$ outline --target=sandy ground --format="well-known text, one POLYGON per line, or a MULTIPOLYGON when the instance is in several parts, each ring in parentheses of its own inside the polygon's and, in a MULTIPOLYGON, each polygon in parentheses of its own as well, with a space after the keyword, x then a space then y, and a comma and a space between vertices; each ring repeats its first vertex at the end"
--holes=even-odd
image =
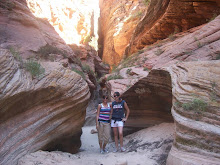
POLYGON ((57 151, 52 152, 40 151, 27 155, 20 159, 18 165, 81 165, 137 165, 166 165, 166 159, 171 148, 172 142, 173 142, 174 126, 172 123, 162 123, 162 124, 145 129, 139 131, 128 136, 124 137, 124 144, 127 150, 126 152, 121 152, 113 153, 114 146, 114 142, 110 142, 107 147, 110 152, 106 154, 100 154, 99 151, 98 139, 97 134, 90 134, 91 130, 95 128, 94 126, 89 126, 83 127, 83 133, 81 138, 82 142, 82 145, 79 153, 75 154, 71 154, 57 151))

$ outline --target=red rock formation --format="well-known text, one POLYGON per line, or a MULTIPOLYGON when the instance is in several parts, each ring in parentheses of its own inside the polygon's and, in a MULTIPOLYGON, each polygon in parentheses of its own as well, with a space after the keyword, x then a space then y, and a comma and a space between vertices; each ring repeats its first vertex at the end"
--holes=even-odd
POLYGON ((143 16, 144 10, 147 6, 142 3, 144 2, 134 1, 121 1, 119 2, 115 0, 100 0, 100 27, 99 36, 100 38, 99 45, 101 45, 101 49, 103 50, 100 55, 105 62, 111 65, 114 65, 119 63, 123 56, 125 48, 129 42, 134 29, 141 18, 143 16))
POLYGON ((126 123, 127 126, 140 127, 146 127, 164 122, 173 122, 173 119, 171 114, 170 111, 172 104, 172 93, 171 78, 169 74, 169 73, 162 71, 157 70, 153 71, 150 72, 148 76, 140 80, 135 84, 127 91, 121 96, 126 100, 131 111, 129 119, 126 123))
POLYGON ((0 165, 16 164, 17 160, 24 155, 40 149, 47 150, 59 150, 73 153, 77 152, 81 144, 80 142, 81 128, 84 123, 86 110, 90 96, 89 86, 95 88, 95 82, 93 82, 95 75, 91 76, 91 70, 96 71, 96 69, 103 68, 99 72, 100 76, 109 68, 102 66, 103 64, 93 48, 86 46, 86 56, 84 59, 84 64, 88 64, 93 67, 88 72, 76 58, 84 55, 77 46, 73 49, 65 43, 55 31, 53 27, 44 19, 35 18, 28 8, 25 0, 20 1, 1 1, 0 4, 0 59, 0 117, 0 156, 0 165), (34 72, 36 68, 28 71, 27 68, 28 59, 32 59, 38 62, 45 71, 42 75, 35 76, 29 72, 34 72), (83 71, 85 75, 85 81, 82 77, 71 70, 73 68, 83 71))
POLYGON ((0 129, 1 134, 0 139, 0 156, 1 154, 0 164, 4 165, 11 164, 15 164, 20 157, 26 154, 40 149, 49 150, 58 150, 75 153, 80 146, 80 142, 81 128, 84 122, 85 114, 85 110, 87 106, 90 95, 88 85, 79 75, 72 71, 63 68, 59 63, 49 62, 40 63, 46 70, 43 76, 33 80, 27 71, 20 68, 18 63, 10 52, 4 49, 1 49, 1 79, 0 116, 1 114, 0 129))
MULTIPOLYGON (((136 83, 124 92, 122 98, 126 100, 130 108, 131 112, 129 119, 126 123, 129 126, 157 124, 158 122, 171 121, 173 116, 174 122, 176 126, 176 131, 174 143, 167 162, 168 165, 181 164, 188 164, 192 165, 203 164, 216 164, 220 161, 219 152, 220 137, 219 126, 220 126, 219 119, 220 84, 219 69, 220 35, 219 31, 220 23, 220 15, 215 20, 201 27, 194 29, 183 36, 173 41, 169 39, 162 41, 156 45, 145 49, 145 51, 133 57, 132 65, 136 65, 143 66, 151 70, 147 76, 136 83), (172 108, 172 116, 170 112, 172 108)), ((117 69, 123 68, 122 70, 128 69, 123 67, 126 63, 121 63, 117 69)), ((127 81, 123 79, 118 81, 127 81)))
POLYGON ((101 38, 99 44, 103 45, 103 50, 100 56, 102 56, 104 61, 105 61, 111 65, 114 65, 119 63, 123 57, 123 55, 128 56, 149 45, 157 41, 165 38, 174 33, 188 30, 189 29, 205 23, 212 18, 220 13, 220 4, 218 0, 211 1, 213 0, 202 1, 198 0, 194 1, 162 0, 151 0, 150 6, 144 9, 142 7, 143 4, 136 1, 126 1, 121 1, 119 4, 118 1, 108 0, 100 1, 101 17, 99 22, 102 22, 100 31, 102 39, 101 38), (126 19, 136 12, 142 13, 134 17, 137 18, 131 21, 126 19), (135 10, 131 10, 136 6, 137 7, 135 10), (139 15, 141 19, 138 19, 139 15))
POLYGON ((147 45, 154 43, 158 40, 163 39, 176 32, 185 31, 193 27, 203 24, 212 18, 220 13, 220 4, 218 0, 212 1, 213 0, 203 1, 180 1, 176 0, 166 1, 160 1, 152 0, 149 9, 144 17, 137 26, 127 49, 126 52, 127 55, 131 54, 143 48, 147 45))

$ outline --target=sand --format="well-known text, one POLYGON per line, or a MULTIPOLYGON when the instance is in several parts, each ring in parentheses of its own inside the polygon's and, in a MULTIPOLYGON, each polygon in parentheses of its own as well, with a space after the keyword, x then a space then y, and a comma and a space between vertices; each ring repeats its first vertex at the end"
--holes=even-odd
POLYGON ((145 129, 139 131, 128 136, 124 137, 124 145, 126 149, 126 152, 121 152, 113 153, 114 146, 114 142, 110 142, 107 147, 110 152, 105 154, 100 154, 99 149, 97 133, 95 134, 90 134, 91 130, 96 128, 93 126, 89 126, 83 127, 83 133, 81 138, 82 144, 81 148, 79 153, 75 154, 66 153, 58 151, 49 152, 45 151, 38 151, 34 153, 29 154, 25 156, 20 159, 18 165, 126 165, 165 165, 168 154, 171 148, 173 142, 174 126, 172 123, 163 123, 158 125, 145 129))

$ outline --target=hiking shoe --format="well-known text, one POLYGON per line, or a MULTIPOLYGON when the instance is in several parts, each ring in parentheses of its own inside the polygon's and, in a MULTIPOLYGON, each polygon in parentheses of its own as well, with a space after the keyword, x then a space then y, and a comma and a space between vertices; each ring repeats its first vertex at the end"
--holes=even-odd
POLYGON ((113 154, 114 153, 118 152, 118 149, 116 148, 113 150, 113 154))
POLYGON ((103 151, 104 153, 108 153, 110 152, 106 149, 104 149, 103 151))
POLYGON ((104 152, 101 148, 100 150, 100 153, 103 154, 104 154, 104 152))
POLYGON ((125 152, 127 150, 123 147, 121 147, 121 152, 125 152))

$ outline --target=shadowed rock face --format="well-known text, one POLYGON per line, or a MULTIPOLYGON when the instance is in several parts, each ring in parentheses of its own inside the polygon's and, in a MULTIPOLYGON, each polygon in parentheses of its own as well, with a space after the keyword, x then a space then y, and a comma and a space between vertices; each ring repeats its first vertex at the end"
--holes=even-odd
POLYGON ((196 0, 198 1, 188 1, 168 0, 164 1, 152 0, 147 12, 147 13, 137 26, 134 33, 133 32, 132 38, 126 51, 126 54, 131 54, 143 48, 147 45, 154 43, 158 40, 163 39, 174 33, 188 30, 189 29, 201 25, 205 23, 212 18, 220 13, 220 4, 218 0, 213 0, 215 1, 210 0, 204 1, 196 0))
POLYGON ((90 95, 87 83, 76 73, 66 69, 61 65, 48 62, 42 63, 46 71, 43 77, 34 80, 25 70, 19 68, 18 62, 14 58, 10 52, 0 48, 1 77, 0 114, 0 130, 1 134, 0 139, 0 156, 1 154, 0 164, 6 165, 9 164, 16 164, 17 159, 28 153, 41 149, 48 150, 58 150, 75 153, 81 145, 80 142, 81 128, 84 122, 85 116, 85 110, 87 106, 90 95))
POLYGON ((189 29, 203 24, 207 22, 212 18, 220 13, 220 4, 218 0, 210 0, 204 1, 200 0, 192 1, 166 0, 151 0, 150 4, 146 5, 137 1, 122 1, 119 3, 116 1, 104 0, 106 1, 100 1, 101 18, 100 19, 101 24, 100 35, 101 33, 100 45, 103 45, 103 50, 100 54, 106 62, 110 64, 110 65, 117 64, 121 61, 123 55, 128 56, 159 40, 166 38, 171 34, 188 30, 189 29))
POLYGON ((129 119, 126 123, 126 125, 136 127, 146 126, 145 127, 152 125, 157 124, 164 122, 173 122, 173 119, 170 111, 172 104, 171 78, 168 72, 161 70, 152 70, 154 71, 150 72, 148 76, 140 80, 132 86, 129 90, 125 92, 122 96, 126 101, 130 109, 131 110, 129 119))

